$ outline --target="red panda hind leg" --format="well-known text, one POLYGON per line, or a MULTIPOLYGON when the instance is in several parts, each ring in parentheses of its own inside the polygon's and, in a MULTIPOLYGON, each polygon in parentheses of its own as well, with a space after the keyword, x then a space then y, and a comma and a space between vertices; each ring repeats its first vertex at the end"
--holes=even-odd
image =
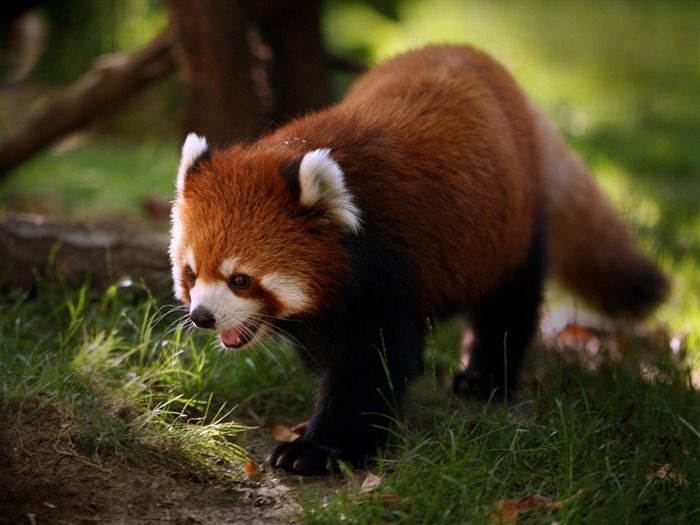
POLYGON ((452 387, 453 392, 466 396, 487 399, 492 396, 501 398, 513 393, 517 388, 518 377, 527 348, 536 334, 545 278, 547 253, 546 230, 540 219, 540 226, 534 235, 526 261, 510 278, 500 284, 472 309, 471 323, 474 336, 470 351, 468 368, 454 376, 452 387))

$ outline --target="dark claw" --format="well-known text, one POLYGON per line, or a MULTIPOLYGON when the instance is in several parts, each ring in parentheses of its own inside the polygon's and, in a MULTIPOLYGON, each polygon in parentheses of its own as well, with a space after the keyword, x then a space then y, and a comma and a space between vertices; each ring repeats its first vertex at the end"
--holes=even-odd
POLYGON ((300 438, 295 441, 278 445, 270 456, 269 461, 273 468, 280 468, 292 473, 305 476, 322 475, 339 472, 339 462, 342 457, 342 450, 316 445, 300 438))

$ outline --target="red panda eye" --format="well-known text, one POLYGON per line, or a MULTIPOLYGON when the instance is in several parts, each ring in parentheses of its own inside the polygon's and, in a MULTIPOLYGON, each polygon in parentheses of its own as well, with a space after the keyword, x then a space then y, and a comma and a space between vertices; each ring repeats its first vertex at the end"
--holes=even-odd
POLYGON ((234 274, 228 279, 228 283, 230 288, 239 290, 247 288, 250 284, 250 277, 245 274, 234 274))
POLYGON ((196 276, 194 272, 191 267, 187 265, 184 270, 186 280, 191 284, 195 282, 196 280, 196 276))

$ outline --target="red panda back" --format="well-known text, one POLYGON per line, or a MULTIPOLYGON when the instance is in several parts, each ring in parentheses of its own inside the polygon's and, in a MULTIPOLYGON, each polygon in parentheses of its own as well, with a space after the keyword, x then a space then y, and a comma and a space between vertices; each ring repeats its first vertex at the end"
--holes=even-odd
POLYGON ((357 82, 340 105, 285 126, 263 141, 269 147, 292 141, 297 148, 329 147, 334 160, 343 168, 349 190, 356 196, 363 219, 377 229, 382 242, 394 245, 410 261, 419 277, 424 312, 447 306, 466 307, 521 264, 532 238, 537 209, 541 205, 537 145, 533 137, 531 120, 524 95, 500 65, 480 52, 460 47, 437 47, 403 55, 374 69, 357 82))

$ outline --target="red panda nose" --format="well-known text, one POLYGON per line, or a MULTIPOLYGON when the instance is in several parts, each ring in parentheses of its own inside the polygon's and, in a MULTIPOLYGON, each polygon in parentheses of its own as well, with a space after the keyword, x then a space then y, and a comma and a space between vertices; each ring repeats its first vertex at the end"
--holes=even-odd
POLYGON ((213 314, 208 310, 201 306, 199 306, 190 313, 190 318, 193 323, 199 328, 207 329, 215 327, 216 320, 213 314))

